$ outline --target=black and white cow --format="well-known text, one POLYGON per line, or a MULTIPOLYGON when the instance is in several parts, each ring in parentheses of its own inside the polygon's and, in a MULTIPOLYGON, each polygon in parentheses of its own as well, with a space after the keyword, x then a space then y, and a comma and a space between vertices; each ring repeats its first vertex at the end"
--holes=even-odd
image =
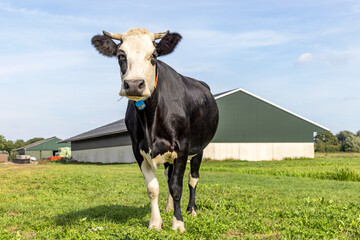
POLYGON ((158 205, 159 185, 154 172, 161 163, 165 165, 165 175, 167 179, 169 192, 168 196, 167 211, 174 209, 172 229, 176 230, 185 231, 180 205, 183 186, 183 178, 187 161, 190 160, 190 169, 189 180, 190 198, 187 210, 195 217, 195 193, 203 151, 215 134, 218 123, 218 108, 208 86, 203 82, 181 75, 165 63, 157 60, 157 57, 171 53, 181 39, 181 35, 177 33, 150 33, 146 29, 134 28, 123 34, 103 32, 105 35, 97 35, 92 38, 92 44, 102 55, 118 58, 121 72, 122 86, 120 95, 129 98, 125 121, 131 137, 134 154, 144 176, 148 194, 151 204, 151 216, 148 228, 160 230, 163 226, 158 205), (112 39, 121 40, 118 45, 112 39), (154 41, 161 38, 160 43, 154 41))

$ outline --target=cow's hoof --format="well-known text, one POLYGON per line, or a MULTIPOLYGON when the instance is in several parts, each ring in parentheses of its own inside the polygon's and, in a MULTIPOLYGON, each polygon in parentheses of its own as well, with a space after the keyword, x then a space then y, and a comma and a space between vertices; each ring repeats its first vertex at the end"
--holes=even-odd
POLYGON ((162 229, 163 225, 162 221, 160 224, 150 223, 149 225, 149 229, 153 229, 159 231, 162 229))
POLYGON ((194 208, 191 208, 191 211, 189 207, 188 206, 187 213, 190 214, 195 217, 197 216, 197 214, 194 208))
POLYGON ((177 220, 174 215, 173 217, 172 230, 180 230, 180 232, 184 232, 185 231, 184 222, 182 221, 177 220))

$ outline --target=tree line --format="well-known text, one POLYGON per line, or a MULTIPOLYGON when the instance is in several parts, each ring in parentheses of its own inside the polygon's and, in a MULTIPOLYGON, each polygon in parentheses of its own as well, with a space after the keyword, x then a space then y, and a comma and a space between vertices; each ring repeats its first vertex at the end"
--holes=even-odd
POLYGON ((347 152, 360 152, 360 130, 355 133, 353 133, 350 131, 341 131, 337 134, 335 135, 330 132, 331 131, 317 133, 314 139, 315 143, 315 151, 318 152, 340 152, 338 151, 347 152))
POLYGON ((32 138, 26 141, 19 139, 15 141, 10 140, 6 140, 4 136, 2 135, 0 135, 0 151, 2 151, 8 153, 10 157, 11 156, 14 150, 22 147, 36 142, 42 140, 46 139, 44 138, 38 137, 32 138))

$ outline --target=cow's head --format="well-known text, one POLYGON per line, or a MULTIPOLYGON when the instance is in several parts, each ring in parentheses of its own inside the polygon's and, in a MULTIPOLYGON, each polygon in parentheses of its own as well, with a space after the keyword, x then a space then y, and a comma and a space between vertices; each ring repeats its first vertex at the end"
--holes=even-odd
POLYGON ((149 97, 155 89, 156 67, 157 57, 171 53, 181 39, 181 35, 177 33, 169 33, 169 31, 164 33, 149 33, 146 29, 134 28, 123 34, 103 32, 104 35, 96 35, 91 39, 92 44, 102 55, 110 57, 117 57, 119 62, 122 82, 122 85, 120 93, 121 96, 125 96, 134 101, 143 100, 149 97), (120 40, 120 44, 117 44, 111 39, 120 40), (161 38, 160 42, 156 42, 154 41, 161 38))

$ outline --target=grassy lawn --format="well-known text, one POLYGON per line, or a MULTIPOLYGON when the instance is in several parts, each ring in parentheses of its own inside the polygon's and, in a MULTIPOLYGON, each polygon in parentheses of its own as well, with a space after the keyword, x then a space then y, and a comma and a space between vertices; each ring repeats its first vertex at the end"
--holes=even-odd
POLYGON ((305 159, 263 162, 232 161, 203 163, 197 193, 198 216, 185 215, 188 199, 187 177, 182 202, 186 232, 180 233, 171 230, 172 212, 165 212, 167 193, 167 188, 161 167, 157 172, 160 185, 160 208, 164 224, 163 231, 147 230, 150 213, 150 206, 143 178, 137 164, 123 165, 66 164, 55 163, 30 166, 0 166, 0 239, 234 239, 238 238, 249 239, 360 239, 360 155, 352 154, 322 154, 313 159, 305 159))

